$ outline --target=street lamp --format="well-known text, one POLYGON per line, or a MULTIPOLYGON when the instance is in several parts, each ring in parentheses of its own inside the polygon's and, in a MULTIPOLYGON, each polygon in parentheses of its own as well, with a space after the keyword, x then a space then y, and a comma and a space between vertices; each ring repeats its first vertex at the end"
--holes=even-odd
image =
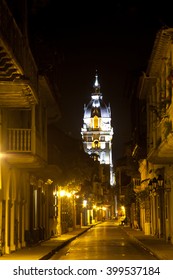
POLYGON ((56 220, 56 234, 59 236, 61 236, 62 231, 61 224, 61 198, 65 195, 65 191, 60 188, 62 187, 58 186, 57 189, 55 186, 55 190, 53 194, 55 198, 55 204, 54 202, 55 210, 55 215, 54 213, 56 220), (58 208, 58 212, 57 210, 58 208))
POLYGON ((162 176, 160 174, 156 180, 156 177, 150 180, 148 187, 149 185, 150 192, 152 192, 153 191, 156 198, 156 200, 154 200, 154 209, 157 211, 152 214, 155 216, 154 220, 159 220, 159 222, 155 224, 154 228, 155 228, 158 233, 158 236, 162 237, 164 233, 165 229, 164 210, 164 181, 162 176))
POLYGON ((152 189, 152 180, 150 178, 148 185, 149 190, 151 193, 152 189))
POLYGON ((62 231, 61 224, 61 197, 64 196, 64 191, 60 189, 62 188, 59 186, 58 185, 58 190, 57 194, 58 198, 58 212, 57 227, 57 232, 58 236, 61 236, 62 231))
POLYGON ((83 226, 87 225, 87 205, 88 203, 86 199, 84 199, 83 202, 83 220, 82 218, 83 222, 81 220, 81 225, 85 225, 83 226))
MULTIPOLYGON (((62 232, 62 216, 64 211, 63 209, 63 205, 65 208, 65 212, 69 211, 67 209, 66 203, 64 204, 62 200, 63 197, 66 197, 67 199, 71 197, 72 195, 71 193, 63 189, 61 189, 61 186, 58 186, 58 217, 57 230, 58 236, 61 236, 62 232)), ((66 221, 67 223, 67 225, 69 220, 67 220, 66 221)), ((67 214, 66 216, 66 220, 67 218, 67 214)))
POLYGON ((157 188, 157 184, 158 182, 156 178, 154 177, 152 180, 152 186, 155 191, 157 188))
POLYGON ((161 189, 163 186, 164 181, 161 175, 159 175, 157 180, 158 184, 158 185, 161 189))
POLYGON ((156 180, 156 177, 153 177, 155 178, 149 180, 148 186, 150 191, 153 191, 151 190, 155 191, 163 188, 164 179, 163 178, 160 174, 156 180))
POLYGON ((57 226, 56 231, 58 236, 61 236, 62 232, 62 221, 64 221, 64 217, 65 218, 66 226, 68 226, 69 231, 70 230, 76 226, 76 211, 75 206, 76 208, 75 201, 75 193, 74 191, 70 192, 63 189, 59 186, 58 187, 57 195, 58 201, 58 209, 57 222, 57 226), (65 197, 68 201, 63 202, 62 198, 65 197), (65 217, 64 216, 65 214, 65 217))
MULTIPOLYGON (((80 197, 77 195, 75 190, 70 190, 70 192, 68 187, 63 188, 60 186, 56 186, 55 190, 53 194, 55 198, 55 208, 56 228, 56 234, 57 236, 61 236, 62 232, 68 228, 69 231, 76 227, 76 198, 80 197)), ((86 208, 87 206, 87 200, 83 200, 83 207, 86 208)))
POLYGON ((83 200, 83 207, 85 208, 87 205, 87 200, 83 200))
POLYGON ((158 182, 156 178, 154 176, 154 178, 149 180, 148 186, 150 194, 154 193, 152 194, 156 195, 157 186, 158 182))

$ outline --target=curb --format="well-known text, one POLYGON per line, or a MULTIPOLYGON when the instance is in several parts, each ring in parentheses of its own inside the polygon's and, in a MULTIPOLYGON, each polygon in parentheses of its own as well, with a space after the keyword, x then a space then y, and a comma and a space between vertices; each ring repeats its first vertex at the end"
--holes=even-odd
POLYGON ((75 236, 65 241, 60 245, 55 248, 51 251, 39 259, 40 260, 47 260, 51 258, 55 253, 64 247, 72 241, 78 237, 83 234, 94 226, 96 225, 90 225, 92 226, 88 228, 81 232, 75 236))
POLYGON ((142 242, 138 240, 138 238, 134 236, 129 233, 122 227, 122 228, 127 235, 141 247, 148 252, 153 255, 156 259, 161 260, 163 259, 161 258, 160 258, 158 254, 157 254, 149 247, 142 242))

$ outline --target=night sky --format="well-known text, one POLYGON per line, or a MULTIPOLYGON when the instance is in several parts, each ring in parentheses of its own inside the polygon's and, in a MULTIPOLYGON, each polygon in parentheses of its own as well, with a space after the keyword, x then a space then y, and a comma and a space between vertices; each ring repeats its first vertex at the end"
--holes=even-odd
POLYGON ((123 151, 124 143, 130 140, 131 134, 130 105, 131 99, 128 91, 128 87, 146 68, 152 49, 156 33, 161 27, 166 26, 173 27, 173 18, 171 24, 172 10, 171 5, 164 2, 164 7, 161 3, 154 7, 153 1, 102 1, 81 1, 80 4, 76 1, 70 2, 63 1, 63 4, 58 1, 44 0, 46 1, 39 1, 32 11, 32 16, 30 16, 30 28, 32 35, 44 50, 44 54, 50 62, 49 67, 53 69, 54 64, 56 62, 59 70, 52 70, 54 76, 57 75, 60 91, 59 96, 61 107, 62 116, 58 126, 75 138, 81 138, 80 132, 82 125, 84 104, 89 102, 93 88, 96 70, 97 70, 103 98, 106 103, 110 103, 112 112, 112 125, 114 130, 113 145, 113 158, 116 159, 123 156, 123 151))

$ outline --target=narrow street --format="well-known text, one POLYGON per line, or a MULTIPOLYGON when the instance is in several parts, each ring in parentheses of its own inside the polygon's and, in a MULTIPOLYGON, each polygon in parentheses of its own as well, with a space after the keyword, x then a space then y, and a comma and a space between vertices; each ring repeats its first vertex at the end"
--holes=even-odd
POLYGON ((149 252, 142 247, 129 237, 125 231, 114 221, 107 221, 92 228, 87 232, 73 241, 69 244, 57 252, 55 254, 50 260, 144 260, 155 260, 156 258, 149 252))

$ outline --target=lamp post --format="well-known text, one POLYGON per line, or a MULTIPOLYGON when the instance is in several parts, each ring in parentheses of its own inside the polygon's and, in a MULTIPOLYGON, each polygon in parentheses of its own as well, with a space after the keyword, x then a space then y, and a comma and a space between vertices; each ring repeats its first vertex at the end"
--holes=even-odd
MULTIPOLYGON (((61 186, 58 186, 58 215, 57 228, 57 232, 58 236, 61 236, 62 232, 62 214, 63 216, 63 222, 64 220, 64 213, 68 212, 67 202, 66 199, 64 203, 62 200, 64 196, 67 200, 70 196, 71 198, 71 194, 63 189, 62 190, 61 186), (64 208, 65 206, 65 210, 64 208)), ((68 226, 68 216, 69 215, 65 214, 65 218, 68 226)))
POLYGON ((71 192, 67 191, 60 186, 58 186, 58 190, 56 193, 58 210, 57 215, 57 221, 56 232, 58 236, 61 236, 62 232, 68 228, 69 232, 72 228, 75 228, 76 226, 76 209, 75 196, 75 192, 71 192), (65 198, 65 200, 62 199, 65 198))
POLYGON ((152 186, 154 193, 156 191, 157 187, 157 182, 158 182, 156 178, 154 177, 152 180, 152 186))
MULTIPOLYGON (((1 158, 2 156, 0 152, 0 257, 2 253, 2 213, 1 215, 2 211, 2 182, 1 167, 1 158)), ((1 151, 1 147, 0 146, 0 151, 1 151)), ((1 145, 1 143, 0 141, 0 145, 1 145)), ((1 142, 1 139, 0 137, 0 139, 1 142)), ((1 123, 0 125, 1 127, 1 123)), ((1 136, 1 132, 0 135, 1 136)))
POLYGON ((154 177, 154 178, 150 180, 148 185, 150 192, 150 194, 154 194, 154 196, 151 196, 151 214, 152 232, 153 234, 157 234, 159 238, 160 237, 163 237, 165 230, 165 216, 164 197, 164 180, 162 176, 160 175, 159 174, 158 178, 154 177))
POLYGON ((88 203, 86 199, 84 199, 83 202, 83 212, 84 216, 83 214, 83 220, 82 218, 83 222, 80 224, 86 226, 87 224, 87 203, 88 203))
POLYGON ((159 231, 159 237, 163 237, 165 232, 165 214, 164 197, 164 181, 161 175, 159 175, 157 180, 158 186, 158 210, 160 222, 159 231))
POLYGON ((150 192, 151 202, 151 222, 152 232, 153 234, 157 234, 158 237, 163 237, 167 239, 165 240, 169 240, 170 238, 170 195, 171 189, 170 184, 168 179, 164 180, 163 176, 161 174, 156 178, 158 179, 154 178, 150 180, 148 185, 150 192))
POLYGON ((56 189, 55 190, 53 194, 55 198, 54 204, 55 208, 55 212, 54 214, 56 223, 55 230, 56 228, 55 233, 57 236, 61 236, 61 230, 62 232, 61 227, 61 197, 60 195, 61 191, 61 187, 59 186, 54 188, 56 189))
POLYGON ((152 181, 150 178, 148 185, 150 195, 149 199, 150 207, 150 222, 151 234, 153 235, 155 231, 155 222, 154 224, 155 218, 155 214, 154 216, 155 212, 154 210, 155 208, 155 203, 152 193, 152 181))
POLYGON ((163 186, 164 181, 161 175, 159 175, 157 181, 160 188, 164 187, 163 186))
POLYGON ((73 214, 72 212, 73 216, 73 227, 75 230, 76 226, 76 196, 74 191, 73 194, 72 198, 73 208, 73 214))
POLYGON ((62 232, 61 219, 61 197, 64 196, 65 191, 61 189, 61 186, 59 186, 55 188, 54 197, 55 195, 55 209, 56 225, 56 232, 57 236, 61 236, 62 232))
POLYGON ((57 218, 58 216, 57 223, 57 235, 60 236, 61 236, 62 231, 61 224, 61 188, 62 187, 58 186, 58 214, 57 218))

